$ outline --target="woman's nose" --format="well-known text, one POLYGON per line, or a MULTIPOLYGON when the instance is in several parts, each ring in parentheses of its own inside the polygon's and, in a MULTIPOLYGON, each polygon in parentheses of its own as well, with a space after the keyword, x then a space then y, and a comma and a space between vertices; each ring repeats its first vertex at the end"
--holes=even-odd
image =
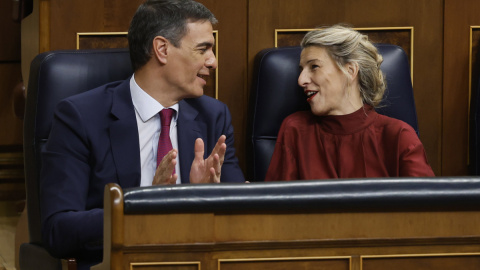
POLYGON ((309 82, 308 76, 307 75, 305 71, 306 70, 302 70, 298 78, 298 83, 301 87, 305 87, 309 82))

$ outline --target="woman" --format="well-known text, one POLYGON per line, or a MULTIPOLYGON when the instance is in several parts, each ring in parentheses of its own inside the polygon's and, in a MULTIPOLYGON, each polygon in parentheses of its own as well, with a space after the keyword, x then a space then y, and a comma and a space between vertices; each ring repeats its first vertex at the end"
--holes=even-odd
POLYGON ((427 160, 423 146, 413 128, 404 122, 376 113, 374 109, 382 99, 386 86, 380 66, 383 60, 367 36, 347 27, 337 25, 320 30, 308 32, 301 43, 302 49, 300 61, 301 73, 297 81, 304 91, 312 111, 297 112, 285 118, 280 129, 273 156, 265 181, 311 179, 374 177, 435 176, 427 160))

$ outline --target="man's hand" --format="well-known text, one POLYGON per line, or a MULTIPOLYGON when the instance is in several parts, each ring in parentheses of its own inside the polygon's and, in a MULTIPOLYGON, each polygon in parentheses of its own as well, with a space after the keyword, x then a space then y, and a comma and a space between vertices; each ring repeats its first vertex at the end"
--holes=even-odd
POLYGON ((172 149, 164 156, 161 162, 158 166, 156 170, 152 185, 159 185, 176 184, 176 181, 178 177, 177 173, 173 174, 174 169, 177 162, 176 160, 177 154, 178 151, 176 149, 172 149))
POLYGON ((195 153, 195 157, 191 167, 190 174, 190 183, 219 183, 221 176, 221 168, 223 164, 226 150, 226 143, 225 145, 226 136, 222 135, 218 140, 212 152, 208 158, 204 160, 203 158, 204 154, 204 144, 203 140, 199 138, 195 141, 195 145, 194 149, 195 153))

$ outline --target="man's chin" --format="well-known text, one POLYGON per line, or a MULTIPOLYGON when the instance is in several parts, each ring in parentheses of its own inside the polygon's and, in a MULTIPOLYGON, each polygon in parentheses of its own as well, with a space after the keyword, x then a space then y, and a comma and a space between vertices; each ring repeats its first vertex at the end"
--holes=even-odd
POLYGON ((204 93, 203 89, 200 91, 196 91, 195 93, 191 93, 191 94, 185 96, 184 98, 196 98, 200 97, 204 95, 204 93))

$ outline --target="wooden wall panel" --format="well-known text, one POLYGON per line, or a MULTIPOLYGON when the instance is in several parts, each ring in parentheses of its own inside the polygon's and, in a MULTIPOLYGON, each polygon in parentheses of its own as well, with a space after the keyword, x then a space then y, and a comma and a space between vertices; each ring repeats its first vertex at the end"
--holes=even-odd
MULTIPOLYGON (((411 68, 410 71, 413 81, 413 61, 414 27, 387 27, 381 28, 355 28, 358 32, 368 35, 369 40, 374 43, 385 43, 397 45, 402 48, 405 52, 411 68)), ((298 46, 307 32, 315 29, 311 29, 286 29, 276 30, 276 36, 275 41, 276 47, 293 46, 298 46)))
POLYGON ((18 62, 20 59, 20 24, 13 21, 12 17, 12 13, 13 1, 0 1, 0 39, 2 40, 0 43, 0 61, 14 61, 18 62))
POLYGON ((249 0, 249 24, 248 53, 249 73, 252 69, 254 57, 260 50, 269 47, 274 47, 274 29, 300 29, 311 28, 339 23, 347 23, 356 28, 373 27, 399 27, 410 26, 414 27, 414 68, 413 73, 414 79, 414 91, 419 122, 420 137, 424 145, 431 165, 437 175, 441 175, 441 130, 442 98, 442 75, 443 53, 442 41, 443 13, 443 1, 439 0, 432 1, 400 0, 365 0, 361 1, 349 0, 344 0, 332 2, 327 0, 302 0, 300 5, 298 0, 249 0))
POLYGON ((21 78, 20 63, 0 63, 0 122, 2 126, 0 129, 0 145, 22 145, 23 141, 23 124, 22 120, 16 117, 14 112, 13 99, 14 94, 13 91, 17 83, 21 82, 21 78))
POLYGON ((103 1, 91 0, 73 1, 49 0, 48 11, 49 40, 50 44, 48 50, 71 49, 76 49, 76 34, 79 32, 127 32, 131 18, 142 0, 137 0, 133 1, 127 0, 118 0, 114 1, 104 0, 103 1))
MULTIPOLYGON (((104 18, 104 8, 103 1, 90 0, 82 1, 71 1, 51 0, 49 7, 48 26, 50 34, 49 37, 49 48, 45 48, 49 51, 53 50, 72 49, 76 49, 76 32, 103 32, 104 18)), ((45 20, 46 14, 39 14, 45 20)))
POLYGON ((92 49, 115 48, 128 48, 127 32, 96 32, 92 33, 77 33, 77 37, 76 40, 77 44, 76 49, 92 49))
POLYGON ((14 21, 12 15, 13 1, 0 1, 0 126, 0 201, 17 201, 25 198, 25 187, 23 177, 23 157, 22 153, 23 133, 23 123, 21 119, 22 111, 16 111, 14 105, 17 100, 21 104, 23 100, 23 94, 21 84, 22 80, 20 63, 21 59, 21 54, 20 23, 14 21))
POLYGON ((12 16, 12 1, 1 1, 0 6, 0 94, 0 122, 2 126, 0 129, 0 145, 22 145, 22 121, 16 117, 14 110, 14 89, 22 80, 20 66, 20 24, 13 21, 12 16))
POLYGON ((443 159, 442 166, 444 175, 463 175, 468 174, 468 117, 469 75, 469 44, 470 26, 476 26, 480 25, 480 16, 477 15, 480 8, 480 2, 473 0, 456 1, 452 0, 445 0, 444 37, 444 66, 443 71, 444 75, 443 100, 443 112, 442 119, 443 123, 442 142, 442 153, 443 159))
POLYGON ((213 12, 217 18, 219 22, 214 28, 218 33, 218 99, 227 104, 232 115, 232 123, 234 128, 235 144, 237 155, 239 159, 241 168, 245 170, 246 129, 247 121, 247 99, 248 95, 247 72, 247 4, 247 0, 225 0, 221 1, 213 0, 198 0, 213 12))

